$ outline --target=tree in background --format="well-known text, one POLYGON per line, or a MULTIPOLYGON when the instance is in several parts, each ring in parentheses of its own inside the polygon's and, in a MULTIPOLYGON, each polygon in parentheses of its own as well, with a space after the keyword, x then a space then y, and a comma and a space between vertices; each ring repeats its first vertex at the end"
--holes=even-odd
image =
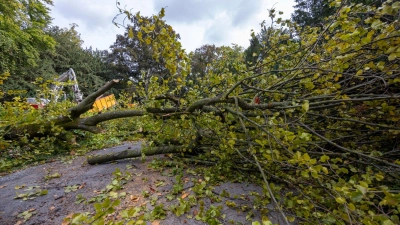
POLYGON ((262 46, 260 43, 258 35, 253 35, 251 39, 250 38, 250 43, 249 47, 245 50, 245 59, 248 66, 254 66, 259 59, 262 46))
POLYGON ((93 50, 92 48, 82 49, 82 41, 79 34, 74 28, 78 25, 74 24, 69 28, 61 28, 57 26, 47 27, 44 32, 56 42, 54 49, 48 49, 40 51, 40 56, 36 61, 36 66, 28 67, 23 67, 18 70, 25 74, 23 81, 17 82, 19 79, 12 78, 4 85, 9 89, 22 89, 26 90, 26 94, 21 96, 34 97, 40 94, 41 88, 38 84, 48 81, 52 81, 57 77, 68 70, 69 68, 73 68, 77 76, 78 84, 82 92, 86 96, 101 87, 105 82, 104 78, 108 79, 110 73, 112 72, 106 61, 108 55, 108 51, 93 50))
POLYGON ((37 73, 38 76, 52 80, 52 79, 68 70, 69 68, 73 68, 77 76, 78 83, 81 90, 86 96, 101 87, 105 82, 103 77, 108 78, 108 73, 111 72, 106 62, 106 58, 108 54, 107 51, 93 50, 92 48, 84 49, 82 47, 83 42, 79 34, 74 28, 78 25, 74 24, 69 28, 59 28, 58 26, 54 26, 47 29, 46 32, 53 37, 57 44, 54 52, 44 52, 41 58, 42 58, 41 64, 43 67, 37 73))
POLYGON ((212 45, 206 44, 197 49, 192 53, 191 60, 191 72, 190 77, 196 78, 203 77, 209 72, 211 68, 211 64, 216 60, 217 60, 220 54, 221 50, 221 48, 214 45, 212 45))
POLYGON ((2 84, 2 92, 6 93, 12 90, 25 90, 31 87, 30 82, 35 81, 34 77, 27 68, 33 68, 37 66, 41 51, 54 50, 55 42, 51 36, 45 32, 45 28, 49 26, 51 19, 49 15, 49 8, 46 6, 52 4, 52 0, 25 1, 21 0, 1 0, 0 3, 0 66, 0 75, 9 74, 13 77, 2 84))
MULTIPOLYGON (((271 44, 274 40, 273 41, 274 36, 281 36, 286 38, 280 40, 279 44, 284 44, 289 42, 287 41, 299 41, 293 38, 295 31, 293 28, 289 29, 288 27, 282 26, 278 27, 277 24, 283 24, 289 22, 288 20, 285 21, 279 17, 276 21, 275 18, 276 10, 274 9, 269 10, 269 15, 271 19, 271 25, 267 27, 265 19, 261 24, 261 28, 260 32, 256 34, 252 33, 249 47, 245 51, 245 60, 248 68, 257 72, 260 72, 262 66, 260 63, 271 54, 270 49, 272 48, 271 44)), ((279 61, 276 61, 273 70, 279 70, 279 61)), ((280 16, 283 12, 279 11, 280 16)))
POLYGON ((292 19, 296 22, 301 26, 313 26, 320 25, 324 20, 328 16, 333 14, 335 9, 330 7, 329 6, 329 0, 295 0, 296 5, 293 7, 296 9, 292 15, 292 19))
MULTIPOLYGON (((334 8, 331 4, 332 0, 295 0, 296 5, 293 7, 296 9, 292 15, 292 20, 300 26, 310 26, 312 27, 317 26, 321 26, 326 18, 335 13, 337 9, 334 8)), ((377 7, 381 5, 385 1, 381 0, 351 0, 347 1, 342 1, 341 4, 345 4, 349 5, 353 3, 357 4, 361 3, 365 5, 369 5, 377 7)))
POLYGON ((191 72, 186 79, 191 81, 187 84, 189 88, 194 88, 199 90, 205 96, 221 94, 220 93, 224 90, 227 80, 223 79, 219 82, 215 83, 215 79, 225 78, 229 80, 233 78, 233 74, 237 73, 240 69, 240 67, 244 61, 243 52, 243 48, 237 45, 216 47, 215 45, 210 45, 206 44, 192 52, 190 57, 191 67, 191 72))
MULTIPOLYGON (((167 64, 172 62, 165 62, 168 55, 164 55, 156 51, 157 46, 151 46, 151 39, 160 36, 167 35, 173 37, 176 41, 180 38, 171 27, 164 22, 159 21, 155 24, 155 19, 151 17, 138 17, 137 15, 130 18, 131 24, 127 26, 124 35, 118 35, 114 44, 110 46, 111 52, 108 56, 107 61, 112 66, 115 73, 112 78, 122 80, 119 89, 125 89, 139 97, 136 90, 129 87, 128 83, 133 83, 137 84, 141 83, 143 87, 147 90, 152 77, 155 77, 161 83, 173 74, 167 64), (151 26, 145 26, 150 23, 154 24, 151 26)), ((170 49, 173 50, 174 46, 165 46, 166 50, 170 49)), ((177 61, 182 60, 178 58, 177 61)), ((172 81, 170 84, 174 85, 172 81)))

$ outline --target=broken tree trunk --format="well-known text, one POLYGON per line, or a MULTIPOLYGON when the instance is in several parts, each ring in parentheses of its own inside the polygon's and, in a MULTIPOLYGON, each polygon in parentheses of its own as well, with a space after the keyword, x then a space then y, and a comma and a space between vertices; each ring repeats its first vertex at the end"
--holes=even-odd
POLYGON ((161 147, 157 147, 149 148, 144 151, 143 152, 141 147, 141 149, 127 149, 123 151, 116 153, 92 156, 87 159, 88 164, 92 165, 97 164, 113 161, 121 159, 140 157, 143 154, 147 156, 164 154, 177 153, 184 149, 186 147, 184 146, 163 146, 161 147))

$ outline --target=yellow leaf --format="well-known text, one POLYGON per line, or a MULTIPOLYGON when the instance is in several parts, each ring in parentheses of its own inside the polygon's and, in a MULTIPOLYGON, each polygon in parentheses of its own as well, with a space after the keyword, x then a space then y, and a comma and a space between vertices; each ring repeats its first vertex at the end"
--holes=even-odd
POLYGON ((391 53, 388 58, 389 61, 395 60, 397 56, 396 57, 396 53, 391 53))
POLYGON ((329 173, 327 168, 326 167, 322 167, 323 172, 326 174, 328 174, 329 173))
POLYGON ((334 199, 336 200, 336 202, 340 203, 338 204, 342 204, 346 203, 346 199, 342 197, 338 197, 334 199))
POLYGON ((306 113, 309 109, 309 101, 307 100, 305 100, 302 106, 302 108, 306 113))
POLYGON ((384 178, 383 174, 376 174, 375 176, 376 180, 380 181, 384 179, 384 178))
POLYGON ((320 158, 321 163, 322 162, 325 162, 330 159, 330 157, 326 155, 322 155, 320 158))
POLYGON ((185 199, 189 194, 189 192, 183 192, 182 196, 180 197, 183 199, 185 199))
POLYGON ((142 35, 143 34, 139 31, 137 35, 139 40, 142 41, 143 41, 142 35))
POLYGON ((287 218, 290 223, 291 221, 291 223, 295 221, 295 217, 291 216, 288 216, 287 218))
POLYGON ((303 156, 303 159, 307 161, 310 161, 311 158, 310 157, 308 154, 309 153, 305 153, 303 156))
POLYGON ((131 195, 130 198, 132 201, 137 202, 139 199, 139 197, 137 196, 131 195))
POLYGON ((269 219, 268 217, 264 216, 262 218, 262 225, 272 225, 272 223, 269 219))
POLYGON ((128 32, 128 36, 129 38, 133 38, 134 35, 133 34, 132 27, 131 27, 128 32))

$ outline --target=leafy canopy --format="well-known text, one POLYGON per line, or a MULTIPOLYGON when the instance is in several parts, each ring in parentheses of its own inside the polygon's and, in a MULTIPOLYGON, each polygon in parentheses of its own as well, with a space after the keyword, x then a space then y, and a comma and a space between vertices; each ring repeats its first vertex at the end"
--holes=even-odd
MULTIPOLYGON (((319 27, 303 27, 276 17, 274 9, 269 12, 274 22, 260 51, 261 57, 249 68, 244 58, 243 51, 238 51, 239 57, 235 57, 235 51, 229 50, 210 64, 202 75, 202 79, 182 80, 185 70, 166 80, 186 84, 187 90, 179 99, 168 97, 179 93, 177 89, 171 90, 154 79, 148 92, 142 95, 147 97, 141 107, 156 116, 143 116, 135 122, 141 129, 152 134, 148 141, 154 145, 161 143, 178 143, 186 147, 183 153, 200 154, 200 159, 215 162, 214 176, 232 174, 234 169, 257 169, 260 173, 257 180, 263 183, 269 200, 276 203, 287 220, 311 224, 342 224, 359 222, 364 224, 399 223, 398 173, 400 166, 397 152, 392 150, 398 148, 398 137, 400 124, 398 72, 400 39, 398 15, 400 3, 388 1, 379 7, 333 1, 331 5, 338 13, 329 17, 328 22, 319 27), (172 100, 163 103, 161 111, 159 99, 172 100), (258 104, 252 100, 256 97, 261 98, 258 104), (160 111, 148 110, 160 107, 160 111)), ((173 52, 182 52, 177 44, 174 50, 166 47, 170 40, 159 32, 154 32, 159 35, 149 40, 149 45, 155 48, 162 46, 173 52)), ((140 27, 142 34, 150 31, 154 21, 140 27)), ((173 66, 177 71, 187 63, 181 61, 173 66)), ((160 20, 164 11, 153 17, 160 20)))
POLYGON ((24 0, 2 0, 0 3, 0 37, 1 41, 0 46, 2 50, 0 54, 0 75, 7 71, 14 75, 24 66, 35 66, 39 56, 40 51, 54 48, 55 44, 54 40, 49 35, 44 32, 44 29, 50 24, 51 20, 47 5, 53 4, 51 0, 26 1, 24 0))

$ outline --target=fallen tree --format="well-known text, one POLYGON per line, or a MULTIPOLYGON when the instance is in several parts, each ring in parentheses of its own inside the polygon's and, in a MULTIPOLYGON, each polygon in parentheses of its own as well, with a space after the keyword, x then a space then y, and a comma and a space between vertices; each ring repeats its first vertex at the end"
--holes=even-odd
MULTIPOLYGON (((54 135, 54 126, 59 127, 64 131, 79 129, 95 133, 101 132, 99 123, 120 118, 135 117, 134 125, 147 134, 148 147, 142 152, 128 150, 112 155, 94 156, 88 159, 90 165, 125 158, 168 153, 187 154, 212 161, 221 175, 232 172, 232 168, 255 169, 259 171, 258 177, 264 182, 266 194, 287 221, 320 224, 371 222, 393 224, 398 223, 400 199, 396 186, 400 179, 400 138, 400 77, 399 65, 400 51, 400 26, 398 16, 400 4, 387 2, 379 9, 358 5, 339 4, 338 13, 321 28, 305 28, 305 31, 288 21, 279 20, 280 28, 272 27, 267 30, 268 38, 256 64, 248 68, 244 62, 230 56, 237 52, 232 48, 226 48, 205 76, 194 80, 187 80, 189 60, 174 37, 164 34, 170 27, 161 20, 163 12, 151 23, 141 25, 142 39, 152 45, 156 55, 163 55, 173 76, 162 81, 153 76, 146 85, 136 84, 137 93, 144 98, 143 103, 134 110, 119 110, 83 117, 84 113, 90 109, 95 99, 116 84, 117 80, 112 81, 60 116, 48 120, 46 124, 10 125, 5 136, 9 138, 18 138, 22 133, 31 137, 38 135, 54 135), (285 187, 290 187, 282 200, 278 195, 285 187), (295 34, 296 39, 285 33, 285 29, 295 34)), ((271 9, 271 18, 275 16, 271 9)))

